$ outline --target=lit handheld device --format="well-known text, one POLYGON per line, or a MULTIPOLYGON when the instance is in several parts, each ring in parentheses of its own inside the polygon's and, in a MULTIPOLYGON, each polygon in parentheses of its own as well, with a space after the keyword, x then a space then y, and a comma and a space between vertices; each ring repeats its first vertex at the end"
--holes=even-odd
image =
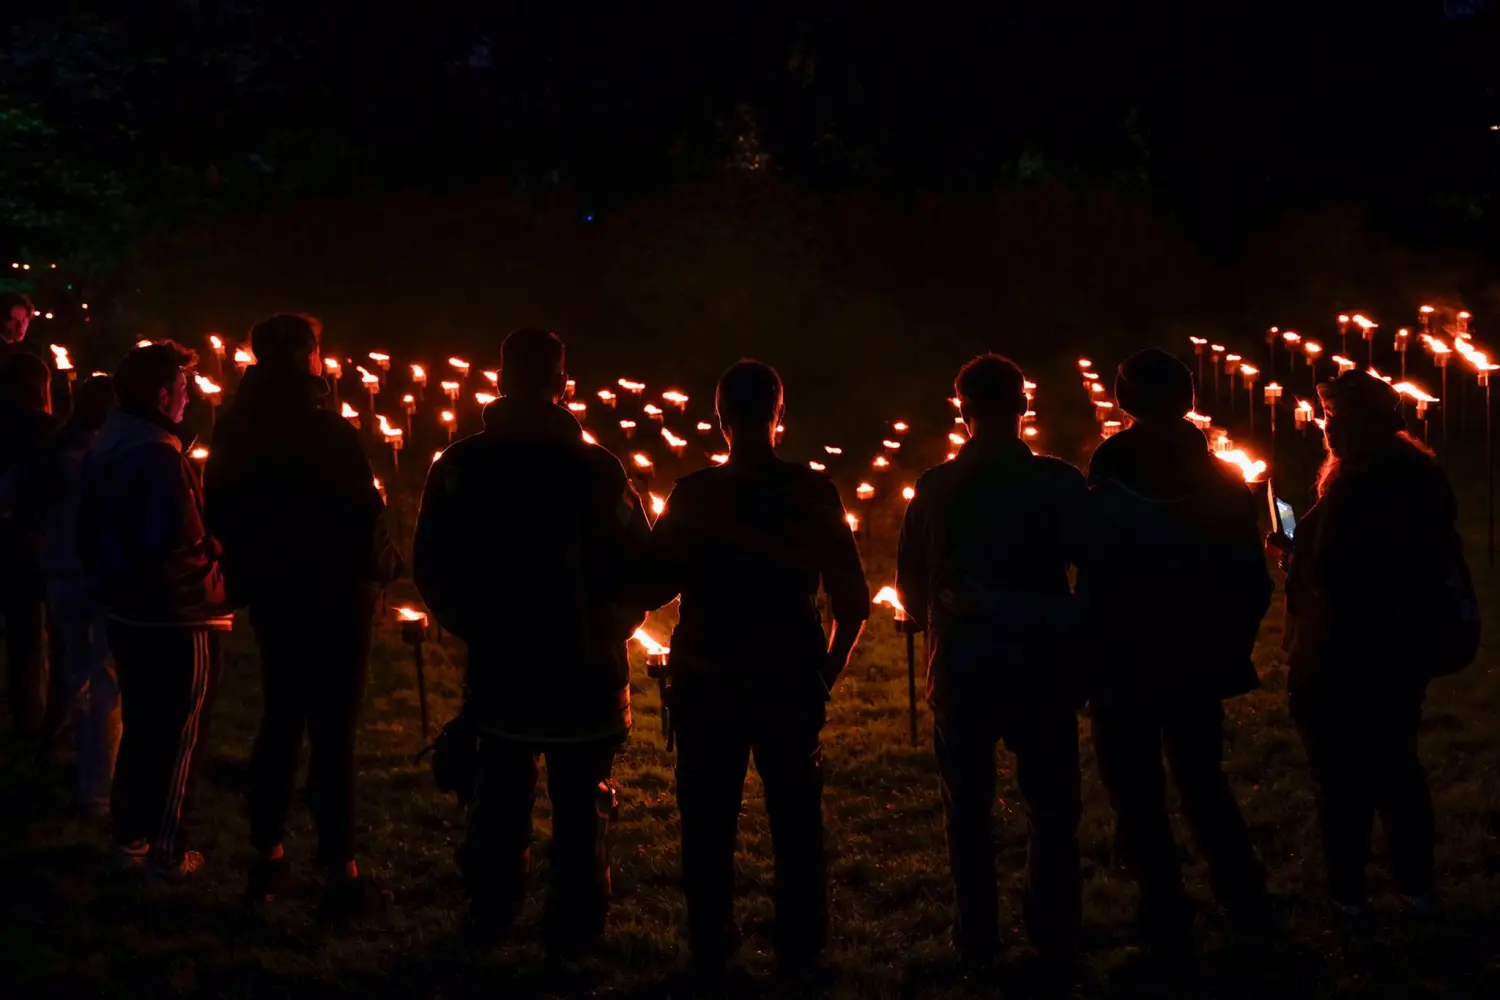
POLYGON ((1297 519, 1294 509, 1290 503, 1276 494, 1273 483, 1268 482, 1267 493, 1268 502, 1273 532, 1283 535, 1290 540, 1294 538, 1297 525, 1297 519))

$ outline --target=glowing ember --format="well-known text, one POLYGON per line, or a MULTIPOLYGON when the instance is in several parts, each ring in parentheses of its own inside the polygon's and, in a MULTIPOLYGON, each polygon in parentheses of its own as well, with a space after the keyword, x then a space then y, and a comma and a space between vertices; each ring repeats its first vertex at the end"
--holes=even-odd
POLYGON ((902 489, 901 494, 904 500, 908 502, 914 499, 916 492, 915 488, 912 486, 907 486, 902 489))
POLYGON ((670 653, 670 648, 663 645, 642 629, 638 627, 630 638, 644 648, 648 655, 664 656, 670 653))
POLYGON ((876 491, 874 486, 867 482, 861 482, 856 489, 856 496, 862 500, 868 500, 874 497, 876 491))

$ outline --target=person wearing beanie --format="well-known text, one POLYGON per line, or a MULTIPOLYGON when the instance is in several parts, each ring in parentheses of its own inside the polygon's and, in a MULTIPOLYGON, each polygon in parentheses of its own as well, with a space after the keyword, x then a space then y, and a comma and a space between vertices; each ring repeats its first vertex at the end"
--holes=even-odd
POLYGON ((1354 918, 1366 913, 1366 869, 1375 814, 1380 814, 1396 888, 1413 911, 1425 915, 1434 911, 1434 817, 1431 796, 1418 753, 1417 734, 1427 685, 1433 676, 1464 666, 1477 644, 1478 619, 1456 526, 1456 498, 1431 452, 1405 431, 1398 395, 1384 380, 1354 370, 1318 387, 1326 418, 1326 457, 1319 476, 1316 502, 1297 527, 1294 540, 1272 535, 1269 544, 1287 555, 1286 595, 1289 704, 1317 784, 1328 889, 1336 910, 1354 918), (1467 633, 1467 652, 1450 653, 1454 632, 1467 633))
POLYGON ((322 404, 329 391, 320 374, 320 323, 309 315, 277 314, 257 324, 249 334, 256 364, 248 368, 233 401, 220 418, 205 475, 208 521, 223 545, 227 583, 234 602, 248 607, 261 657, 264 709, 251 760, 249 806, 252 844, 257 853, 246 892, 247 903, 259 905, 285 893, 292 878, 283 840, 304 734, 310 744, 308 800, 318 834, 317 862, 327 876, 318 915, 333 922, 357 917, 381 896, 355 862, 355 735, 367 671, 378 589, 400 576, 401 562, 384 521, 384 506, 358 431, 322 404))
POLYGON ((1092 558, 1080 571, 1079 587, 1095 619, 1102 671, 1091 691, 1094 739, 1100 774, 1116 814, 1116 846, 1141 890, 1141 923, 1150 949, 1167 959, 1186 959, 1193 953, 1192 918, 1167 808, 1163 755, 1169 763, 1196 846, 1208 861, 1213 889, 1234 924, 1248 931, 1264 931, 1270 921, 1264 871, 1255 856, 1244 819, 1222 770, 1224 723, 1222 701, 1259 686, 1250 654, 1273 589, 1259 541, 1256 503, 1237 470, 1211 456, 1204 435, 1185 418, 1195 402, 1193 376, 1180 361, 1158 349, 1132 355, 1118 370, 1115 396, 1134 424, 1100 444, 1090 462, 1092 558))

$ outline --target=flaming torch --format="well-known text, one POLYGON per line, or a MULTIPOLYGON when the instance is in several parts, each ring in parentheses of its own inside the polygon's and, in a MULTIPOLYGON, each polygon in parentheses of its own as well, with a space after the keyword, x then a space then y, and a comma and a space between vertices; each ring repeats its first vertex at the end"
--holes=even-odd
POLYGON ((1400 376, 1403 381, 1406 377, 1406 356, 1410 338, 1410 331, 1406 328, 1401 328, 1396 331, 1393 347, 1400 357, 1400 376))
MULTIPOLYGON (((1428 335, 1424 335, 1424 340, 1433 356, 1433 360, 1440 372, 1440 390, 1443 394, 1443 398, 1447 398, 1447 375, 1448 365, 1453 353, 1452 349, 1441 339, 1428 335)), ((1444 405, 1441 420, 1441 428, 1444 444, 1448 442, 1446 413, 1448 408, 1444 405)), ((1424 424, 1424 440, 1425 438, 1425 422, 1424 424)))
POLYGON ((234 357, 234 362, 240 375, 242 376, 246 368, 256 361, 252 352, 246 348, 240 347, 235 350, 234 357))
POLYGON ((458 372, 460 381, 466 381, 471 367, 468 361, 455 357, 448 358, 448 365, 458 372))
POLYGON ((414 363, 410 365, 411 382, 418 396, 421 396, 427 383, 427 373, 423 365, 414 363))
POLYGON ((1234 376, 1241 366, 1242 356, 1230 353, 1223 356, 1223 373, 1228 387, 1230 420, 1233 421, 1235 414, 1235 389, 1236 381, 1234 376))
POLYGON ((696 425, 696 431, 700 434, 708 434, 713 430, 713 426, 710 422, 704 421, 699 421, 696 425))
POLYGON ((428 617, 426 613, 412 608, 403 606, 394 609, 400 626, 402 640, 412 648, 417 682, 422 739, 425 746, 429 736, 429 713, 425 679, 425 668, 423 648, 427 633, 428 617))
MULTIPOLYGON (((215 426, 216 418, 216 410, 222 399, 222 391, 220 386, 207 377, 200 374, 195 376, 194 380, 201 396, 208 403, 210 416, 209 423, 211 429, 215 426)), ((69 391, 71 400, 72 377, 75 373, 69 370, 69 391)))
POLYGON ((665 750, 669 753, 673 752, 675 744, 671 715, 672 681, 669 668, 670 648, 661 644, 641 628, 636 628, 631 638, 645 650, 648 677, 657 681, 661 704, 661 720, 665 750))
POLYGON ((663 427, 660 430, 661 435, 674 455, 678 457, 682 456, 687 444, 687 440, 674 434, 670 429, 663 427))
POLYGON ((390 368, 390 356, 384 353, 371 351, 367 354, 368 358, 374 362, 381 373, 382 378, 388 375, 390 368))
POLYGON ((1378 325, 1366 317, 1360 314, 1353 314, 1352 319, 1353 323, 1360 328, 1362 337, 1367 345, 1367 367, 1373 366, 1373 355, 1374 331, 1378 325))
POLYGON ((1239 372, 1242 377, 1247 400, 1247 407, 1249 414, 1249 423, 1250 435, 1253 439, 1255 435, 1255 411, 1253 391, 1259 370, 1247 363, 1239 365, 1239 372))
POLYGON ((1337 317, 1338 327, 1340 338, 1340 354, 1347 354, 1347 334, 1351 321, 1351 317, 1346 314, 1339 314, 1337 317))
POLYGON ((200 471, 206 463, 209 456, 209 451, 208 447, 198 446, 191 449, 189 453, 190 458, 199 464, 200 471))
POLYGON ((894 612, 896 632, 904 636, 908 669, 909 732, 912 747, 918 745, 916 682, 915 634, 921 629, 910 619, 894 587, 885 585, 878 592, 871 603, 878 605, 883 604, 889 606, 894 612))
POLYGON ((216 334, 210 334, 208 339, 210 344, 211 349, 216 361, 216 373, 221 379, 223 376, 223 366, 225 358, 225 345, 223 339, 216 334))
POLYGON ((643 393, 646 386, 644 383, 635 381, 625 378, 621 378, 617 380, 617 385, 628 393, 638 397, 643 393))
POLYGON ((627 440, 633 439, 637 426, 637 422, 633 420, 623 419, 618 422, 621 430, 624 436, 627 440))
POLYGON ((598 391, 597 396, 603 405, 613 409, 617 404, 617 395, 608 389, 602 389, 598 391))
POLYGON ((461 388, 460 382, 455 381, 442 381, 439 386, 449 400, 450 406, 457 407, 457 398, 461 388))
POLYGON ((380 382, 379 378, 361 366, 356 365, 356 370, 360 375, 361 383, 368 393, 370 413, 373 419, 375 415, 376 397, 380 389, 380 382))
POLYGON ((1205 337, 1190 336, 1190 342, 1192 345, 1194 354, 1197 359, 1197 384, 1201 390, 1204 380, 1204 348, 1209 344, 1205 337))
POLYGON ((376 417, 381 435, 392 450, 393 464, 393 474, 399 475, 399 453, 403 447, 404 437, 402 429, 391 425, 384 415, 377 414, 376 417))
POLYGON ((1419 319, 1421 323, 1423 332, 1426 333, 1431 333, 1431 321, 1435 311, 1434 307, 1423 304, 1419 309, 1419 319))
POLYGON ((1492 420, 1491 373, 1500 370, 1500 366, 1490 363, 1486 355, 1476 351, 1468 357, 1470 362, 1476 369, 1479 384, 1485 393, 1485 446, 1488 498, 1488 563, 1493 569, 1495 554, 1495 458, 1493 449, 1492 420))
POLYGON ((340 415, 347 420, 357 429, 360 427, 360 419, 358 411, 353 408, 346 400, 340 406, 340 415))
POLYGON ((456 414, 450 410, 445 410, 440 412, 440 421, 445 427, 447 431, 448 442, 451 446, 456 427, 456 414))
POLYGON ((1227 349, 1224 344, 1210 344, 1210 362, 1214 375, 1214 397, 1216 406, 1220 398, 1221 386, 1220 378, 1221 360, 1227 349))
POLYGON ((660 423, 664 421, 664 411, 659 407, 651 403, 647 403, 643 408, 643 413, 650 419, 660 423))
POLYGON ((1264 400, 1269 412, 1270 431, 1272 442, 1272 452, 1274 456, 1275 450, 1277 419, 1277 411, 1279 402, 1283 395, 1283 387, 1274 381, 1266 384, 1263 391, 1264 400))
POLYGON ((66 373, 66 387, 70 410, 72 403, 74 387, 77 376, 76 370, 69 356, 68 348, 53 343, 49 348, 54 358, 54 369, 66 373))
POLYGON ((342 373, 341 363, 335 358, 327 357, 323 361, 328 383, 331 392, 332 402, 336 407, 339 403, 339 383, 342 373))
POLYGON ((690 398, 679 390, 674 389, 670 389, 662 393, 662 399, 666 402, 676 407, 680 413, 683 413, 690 398))
POLYGON ((413 418, 416 407, 416 399, 414 394, 409 393, 403 395, 401 403, 406 416, 406 430, 408 438, 412 437, 413 418))
POLYGON ((1406 381, 1402 381, 1391 386, 1400 394, 1414 401, 1416 416, 1423 424, 1423 438, 1425 443, 1428 437, 1428 428, 1427 409, 1431 404, 1439 402, 1439 398, 1430 395, 1413 383, 1406 381))

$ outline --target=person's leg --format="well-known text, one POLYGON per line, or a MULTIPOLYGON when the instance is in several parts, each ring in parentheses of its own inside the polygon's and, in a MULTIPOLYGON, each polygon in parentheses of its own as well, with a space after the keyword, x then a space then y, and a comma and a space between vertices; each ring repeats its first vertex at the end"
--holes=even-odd
POLYGON ((327 641, 320 644, 324 677, 309 689, 307 722, 310 747, 308 796, 319 837, 318 859, 333 880, 352 879, 358 875, 355 859, 355 752, 357 723, 366 681, 374 601, 331 609, 327 641))
POLYGON ((1094 710, 1092 730, 1099 772, 1116 816, 1116 847, 1123 862, 1140 887, 1142 921, 1154 947, 1169 951, 1191 948, 1191 912, 1182 880, 1180 860, 1167 809, 1165 772, 1162 761, 1162 732, 1158 706, 1148 701, 1127 699, 1094 710))
POLYGON ((828 930, 828 891, 821 798, 823 787, 821 731, 825 719, 821 702, 795 708, 793 715, 782 718, 761 718, 753 743, 754 762, 763 784, 774 855, 775 948, 778 965, 788 970, 813 962, 826 945, 828 930))
POLYGON ((551 746, 545 752, 553 831, 550 853, 551 884, 544 922, 548 946, 554 952, 572 952, 584 947, 603 934, 609 906, 611 873, 609 852, 612 823, 617 819, 617 792, 610 776, 620 739, 551 746))
POLYGON ((116 669, 109 654, 103 615, 95 606, 89 609, 88 640, 88 660, 90 667, 86 726, 90 732, 91 757, 88 766, 87 793, 107 811, 110 799, 115 765, 122 734, 121 698, 116 669))
POLYGON ((997 734, 988 726, 977 729, 940 718, 934 725, 934 743, 944 815, 947 851, 954 893, 954 945, 964 962, 975 964, 991 963, 997 958, 1000 947, 998 889, 994 861, 992 822, 995 795, 997 734))
POLYGON ((205 629, 175 629, 161 629, 163 660, 181 660, 183 681, 167 700, 172 716, 178 723, 175 729, 167 728, 175 740, 161 813, 160 830, 152 847, 154 863, 171 872, 176 872, 189 844, 192 792, 206 755, 207 735, 213 697, 217 688, 221 664, 219 633, 205 629))
POLYGON ((1292 697, 1290 704, 1318 792, 1318 806, 1329 894, 1337 904, 1353 907, 1363 905, 1367 894, 1366 873, 1374 816, 1374 794, 1369 785, 1368 765, 1364 759, 1371 750, 1363 734, 1366 728, 1357 721, 1358 706, 1338 703, 1324 694, 1301 692, 1292 697))
POLYGON ((1013 718, 1006 727, 1006 743, 1015 755, 1018 786, 1027 811, 1028 839, 1025 900, 1025 919, 1029 935, 1042 960, 1064 966, 1075 958, 1082 918, 1082 889, 1077 831, 1082 812, 1077 713, 1067 703, 1059 702, 1023 707, 1029 710, 1013 718))
POLYGON ((1395 697, 1374 717, 1380 720, 1370 741, 1383 747, 1369 762, 1373 772, 1371 778, 1388 846, 1392 871, 1397 888, 1403 895, 1429 901, 1435 891, 1434 862, 1435 821, 1432 799, 1425 772, 1419 756, 1417 736, 1421 713, 1423 693, 1395 697))
POLYGON ((322 664, 303 654, 303 640, 310 637, 298 626, 299 616, 278 608, 253 608, 251 614, 259 652, 262 686, 262 715, 250 759, 248 807, 251 843, 260 856, 257 871, 284 868, 284 831, 292 799, 307 713, 308 689, 321 684, 322 664))
POLYGON ((744 783, 750 759, 750 738, 738 706, 701 677, 678 683, 674 692, 673 719, 677 735, 676 785, 681 824, 681 873, 688 918, 689 947, 695 963, 706 972, 720 969, 732 956, 739 942, 733 916, 735 844, 744 783))
POLYGON ((34 737, 42 733, 46 711, 47 661, 44 599, 26 592, 11 594, 4 609, 6 628, 8 691, 15 732, 34 737))
POLYGON ((470 930, 482 944, 496 944, 507 933, 523 906, 529 869, 532 814, 538 771, 535 751, 528 745, 485 735, 479 742, 479 768, 474 797, 469 807, 467 835, 456 856, 470 902, 470 930))
POLYGON ((1166 754, 1179 793, 1183 815, 1193 833, 1195 843, 1208 862, 1214 895, 1230 914, 1249 923, 1264 920, 1266 904, 1265 873, 1254 852, 1247 827, 1222 768, 1224 721, 1222 703, 1215 699, 1171 707, 1163 716, 1163 738, 1166 754))
POLYGON ((159 810, 155 808, 154 776, 161 768, 157 762, 165 753, 158 691, 163 685, 164 675, 157 667, 148 636, 142 637, 140 629, 111 623, 106 630, 119 681, 122 730, 114 783, 111 790, 111 814, 115 844, 122 847, 148 841, 156 833, 159 810))

